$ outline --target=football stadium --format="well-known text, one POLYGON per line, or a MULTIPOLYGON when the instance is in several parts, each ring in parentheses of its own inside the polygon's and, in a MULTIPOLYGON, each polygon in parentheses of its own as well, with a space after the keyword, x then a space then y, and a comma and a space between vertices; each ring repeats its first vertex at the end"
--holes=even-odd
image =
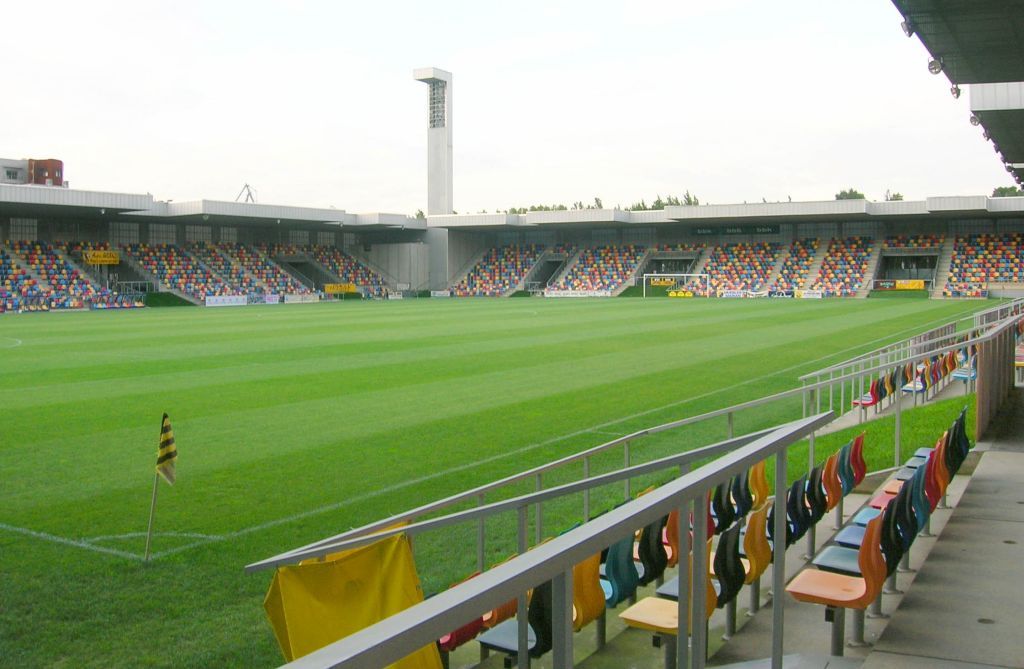
MULTIPOLYGON (((1019 192, 931 197, 705 204, 689 196, 633 209, 590 204, 460 214, 454 211, 453 73, 429 66, 411 76, 427 101, 427 199, 419 215, 261 203, 247 185, 235 200, 162 200, 148 193, 71 189, 60 158, 0 160, 0 666, 459 668, 788 667, 1022 667, 1017 585, 1024 535, 1024 340, 1024 199, 1019 192)), ((928 75, 947 78, 954 98, 969 93, 972 116, 1017 184, 1024 175, 1024 32, 1016 3, 892 0, 905 34, 929 52, 928 75)))

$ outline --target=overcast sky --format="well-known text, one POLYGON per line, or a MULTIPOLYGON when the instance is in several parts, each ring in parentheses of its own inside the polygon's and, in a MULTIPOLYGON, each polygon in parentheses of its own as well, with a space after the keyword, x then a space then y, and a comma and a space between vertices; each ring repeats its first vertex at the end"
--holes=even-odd
POLYGON ((240 2, 59 1, 6 3, 3 10, 4 64, 0 76, 0 157, 60 157, 73 188, 151 193, 159 199, 234 199, 246 182, 256 189, 260 202, 411 214, 426 204, 427 87, 410 76, 415 67, 436 66, 453 72, 455 208, 461 212, 601 198, 607 207, 689 190, 708 203, 829 199, 850 186, 879 201, 889 188, 912 200, 937 195, 990 194, 994 186, 1012 184, 990 145, 969 122, 968 94, 953 100, 947 79, 927 72, 927 52, 916 38, 906 39, 891 0, 754 0, 435 2, 344 1, 240 2))

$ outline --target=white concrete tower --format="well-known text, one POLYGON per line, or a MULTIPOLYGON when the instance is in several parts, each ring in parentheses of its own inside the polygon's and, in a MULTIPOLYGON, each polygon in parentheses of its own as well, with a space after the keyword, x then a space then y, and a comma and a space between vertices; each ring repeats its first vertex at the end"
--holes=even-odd
POLYGON ((415 69, 413 73, 414 78, 429 85, 428 169, 428 190, 427 215, 453 214, 453 166, 452 133, 452 73, 431 67, 415 69))

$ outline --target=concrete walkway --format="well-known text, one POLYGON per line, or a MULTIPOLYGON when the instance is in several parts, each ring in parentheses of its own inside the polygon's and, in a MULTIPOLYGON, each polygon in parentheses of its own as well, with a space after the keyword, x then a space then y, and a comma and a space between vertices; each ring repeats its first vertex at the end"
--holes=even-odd
POLYGON ((1021 578, 1024 574, 1024 394, 1024 389, 1017 388, 990 432, 978 446, 983 453, 964 494, 938 542, 877 643, 874 651, 863 664, 863 669, 1011 667, 1024 669, 1024 617, 1021 610, 1021 578))

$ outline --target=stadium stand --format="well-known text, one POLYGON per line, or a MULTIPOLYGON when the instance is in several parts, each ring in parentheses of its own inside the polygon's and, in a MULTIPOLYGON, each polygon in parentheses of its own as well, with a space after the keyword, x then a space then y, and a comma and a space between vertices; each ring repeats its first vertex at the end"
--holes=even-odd
POLYGON ((137 260, 143 268, 158 279, 163 287, 179 291, 200 300, 204 299, 208 296, 217 296, 237 294, 232 288, 195 260, 178 246, 165 244, 150 245, 142 243, 123 245, 122 250, 129 256, 137 260))
POLYGON ((514 289, 533 267, 543 249, 542 246, 532 244, 524 246, 512 245, 491 248, 486 251, 483 257, 453 289, 457 297, 475 296, 501 296, 514 289))
POLYGON ((868 237, 851 237, 844 239, 832 239, 818 276, 812 285, 812 289, 822 291, 825 296, 834 297, 853 297, 862 286, 873 249, 873 240, 868 237))
POLYGON ((743 243, 727 244, 718 246, 713 249, 704 270, 710 277, 710 283, 712 291, 740 290, 745 291, 760 291, 766 287, 768 277, 776 262, 779 246, 777 242, 758 242, 753 244, 743 243))
POLYGON ((1006 233, 1004 234, 981 234, 958 236, 955 242, 947 285, 943 292, 946 297, 983 297, 988 286, 993 283, 1024 283, 1024 236, 1020 233, 1006 233))
POLYGON ((306 294, 310 292, 309 288, 298 281, 266 256, 263 251, 240 244, 220 244, 218 248, 232 263, 236 263, 242 269, 259 281, 267 292, 277 294, 306 294))
POLYGON ((701 251, 706 247, 701 243, 695 243, 679 242, 677 243, 659 243, 652 246, 650 250, 654 253, 677 252, 697 252, 701 251))
POLYGON ((228 282, 232 290, 240 294, 251 295, 263 294, 266 290, 236 262, 232 262, 225 254, 221 253, 220 249, 204 242, 198 242, 186 246, 187 250, 221 278, 228 282))
POLYGON ((48 310, 48 304, 45 299, 46 295, 43 287, 39 286, 37 281, 30 276, 25 269, 16 264, 10 255, 0 248, 0 312, 48 310))
POLYGON ((781 267, 779 275, 773 283, 771 289, 779 291, 786 291, 798 289, 805 283, 813 259, 819 245, 818 239, 803 239, 794 241, 789 245, 788 253, 781 267))
MULTIPOLYGON (((558 290, 591 291, 612 291, 622 286, 636 270, 641 258, 645 251, 644 247, 630 244, 621 246, 605 246, 583 249, 576 264, 552 287, 558 290)), ((570 252, 567 246, 565 252, 570 252)))
MULTIPOLYGON (((307 253, 317 262, 334 274, 344 283, 352 283, 366 290, 369 296, 380 296, 384 293, 385 281, 381 276, 342 250, 332 246, 310 246, 304 251, 297 249, 296 253, 307 253)), ((279 249, 279 253, 286 252, 279 249)))
POLYGON ((133 308, 144 306, 140 300, 132 296, 120 295, 92 282, 86 274, 72 264, 66 257, 67 246, 39 241, 29 241, 19 240, 7 243, 14 256, 8 256, 0 275, 3 307, 0 311, 42 311, 58 309, 81 309, 85 308, 108 309, 133 308))
POLYGON ((890 236, 885 239, 884 248, 895 249, 936 249, 942 246, 945 239, 944 235, 919 234, 908 236, 904 235, 890 236))

